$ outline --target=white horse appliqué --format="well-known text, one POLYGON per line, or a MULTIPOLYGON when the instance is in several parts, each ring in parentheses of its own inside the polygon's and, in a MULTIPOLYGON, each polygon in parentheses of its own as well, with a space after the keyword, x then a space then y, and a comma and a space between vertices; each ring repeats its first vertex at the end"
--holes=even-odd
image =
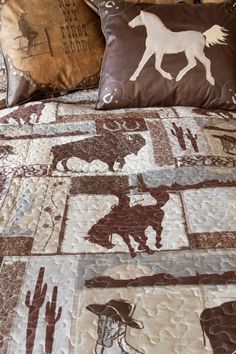
POLYGON ((147 32, 146 43, 146 49, 140 62, 137 69, 131 77, 129 81, 135 81, 138 77, 141 71, 151 56, 155 54, 156 58, 155 68, 165 78, 170 80, 173 79, 172 75, 161 68, 161 65, 164 54, 174 54, 184 52, 188 61, 187 66, 182 69, 178 74, 175 81, 180 81, 186 73, 197 65, 197 59, 203 64, 206 70, 206 80, 212 85, 216 84, 211 72, 211 61, 206 56, 204 52, 204 46, 210 47, 212 45, 219 44, 226 45, 227 30, 225 28, 218 25, 214 25, 208 30, 203 33, 190 30, 188 31, 174 32, 165 27, 165 26, 158 16, 148 12, 141 10, 140 14, 131 21, 130 20, 129 25, 132 29, 137 26, 145 26, 147 32))

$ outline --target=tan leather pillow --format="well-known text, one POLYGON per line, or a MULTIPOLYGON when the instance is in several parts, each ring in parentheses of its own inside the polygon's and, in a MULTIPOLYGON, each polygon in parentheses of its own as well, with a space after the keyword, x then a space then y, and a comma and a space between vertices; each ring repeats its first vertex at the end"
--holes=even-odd
POLYGON ((210 108, 236 110, 236 0, 220 4, 197 5, 189 6, 183 4, 172 6, 171 13, 168 5, 134 4, 113 0, 116 6, 108 10, 106 0, 100 0, 100 11, 102 27, 106 40, 106 48, 104 56, 99 87, 99 94, 96 109, 111 109, 156 106, 190 106, 210 108))
POLYGON ((1 45, 7 67, 8 79, 8 95, 7 102, 9 107, 33 99, 39 99, 81 88, 95 87, 98 83, 101 62, 104 50, 104 38, 100 29, 100 22, 96 15, 84 4, 83 0, 5 0, 1 13, 1 29, 0 33, 1 45))
MULTIPOLYGON (((145 3, 158 4, 173 5, 178 3, 183 2, 187 4, 193 4, 193 0, 126 0, 127 2, 136 3, 145 3)), ((95 12, 99 15, 99 0, 84 0, 87 5, 95 12)), ((107 6, 110 7, 112 7, 114 2, 112 1, 114 0, 108 0, 107 2, 107 6)))

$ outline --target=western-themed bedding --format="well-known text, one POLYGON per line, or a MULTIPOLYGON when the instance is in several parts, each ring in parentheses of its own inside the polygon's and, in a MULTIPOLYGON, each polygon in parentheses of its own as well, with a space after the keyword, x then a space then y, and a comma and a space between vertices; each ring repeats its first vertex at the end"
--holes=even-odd
POLYGON ((202 4, 190 6, 185 4, 179 4, 174 6, 146 4, 133 4, 118 0, 114 0, 114 6, 110 6, 106 0, 101 0, 99 4, 102 27, 106 40, 106 48, 103 61, 97 106, 98 109, 109 109, 129 107, 168 106, 177 105, 236 110, 236 102, 234 98, 236 80, 236 11, 235 0, 219 4, 202 4))
POLYGON ((236 151, 236 113, 231 111, 218 111, 184 107, 125 109, 113 111, 94 111, 97 90, 83 91, 52 100, 28 103, 23 106, 0 110, 0 295, 0 353, 5 354, 37 354, 41 353, 90 354, 155 354, 159 353, 194 354, 232 354, 236 352, 236 151))

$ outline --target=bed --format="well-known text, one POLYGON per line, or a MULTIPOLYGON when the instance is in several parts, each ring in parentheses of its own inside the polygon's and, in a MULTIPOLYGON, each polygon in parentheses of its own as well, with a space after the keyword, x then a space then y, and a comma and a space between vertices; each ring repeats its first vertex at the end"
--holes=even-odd
MULTIPOLYGON (((0 162, 1 166, 0 189, 0 260, 1 264, 0 281, 1 290, 0 323, 0 353, 31 353, 126 353, 231 354, 236 352, 236 271, 236 112, 181 107, 130 109, 110 111, 95 111, 93 107, 97 96, 97 89, 78 92, 51 100, 30 103, 10 109, 4 108, 0 111, 0 162)), ((1 81, 1 99, 5 99, 5 84, 1 81)))

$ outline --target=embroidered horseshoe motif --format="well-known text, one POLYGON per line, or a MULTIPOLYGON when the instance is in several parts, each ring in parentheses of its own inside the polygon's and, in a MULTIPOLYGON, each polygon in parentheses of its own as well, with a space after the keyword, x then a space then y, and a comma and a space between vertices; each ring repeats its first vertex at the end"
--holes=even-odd
POLYGON ((108 8, 113 8, 111 7, 115 6, 115 2, 111 0, 110 0, 106 3, 105 7, 108 8))
POLYGON ((111 103, 114 97, 111 93, 109 93, 103 96, 103 102, 107 104, 111 103))
POLYGON ((130 131, 134 131, 139 129, 140 128, 140 124, 137 122, 135 122, 136 124, 134 128, 128 128, 127 126, 127 122, 124 122, 120 123, 116 121, 114 121, 112 122, 116 124, 116 127, 112 128, 108 127, 107 123, 103 123, 103 128, 110 131, 118 131, 122 129, 120 128, 124 128, 124 130, 130 131))
POLYGON ((112 121, 112 123, 115 123, 116 127, 114 128, 109 128, 107 124, 105 123, 103 123, 103 128, 110 131, 117 131, 121 130, 121 125, 120 123, 116 121, 112 121))
POLYGON ((128 123, 124 122, 123 123, 122 125, 124 128, 125 129, 128 131, 133 131, 138 130, 139 127, 140 129, 140 124, 137 122, 135 122, 136 124, 134 128, 128 128, 126 124, 128 123))

